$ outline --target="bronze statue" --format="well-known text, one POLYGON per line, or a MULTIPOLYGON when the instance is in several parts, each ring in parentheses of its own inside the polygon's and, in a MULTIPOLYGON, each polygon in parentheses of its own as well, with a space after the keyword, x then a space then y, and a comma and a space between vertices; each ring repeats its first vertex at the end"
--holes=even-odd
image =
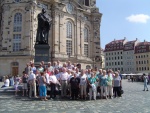
POLYGON ((41 13, 38 14, 38 24, 37 33, 36 40, 36 44, 48 44, 48 40, 49 32, 51 25, 51 20, 53 20, 49 17, 48 16, 47 14, 46 16, 46 10, 43 8, 41 13))

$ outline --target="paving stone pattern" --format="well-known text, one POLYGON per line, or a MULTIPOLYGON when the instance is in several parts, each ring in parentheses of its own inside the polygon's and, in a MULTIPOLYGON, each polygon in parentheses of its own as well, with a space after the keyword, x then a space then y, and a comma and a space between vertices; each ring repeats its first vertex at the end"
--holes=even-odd
POLYGON ((126 81, 128 80, 123 80, 123 87, 124 93, 122 97, 121 98, 109 99, 108 100, 102 99, 104 100, 99 99, 95 101, 94 100, 90 101, 83 101, 77 100, 79 101, 63 100, 57 99, 55 100, 41 101, 37 99, 29 99, 25 97, 16 97, 12 95, 6 95, 0 94, 0 113, 46 113, 150 113, 150 91, 142 91, 143 89, 143 83, 139 82, 133 82, 133 83, 126 81))

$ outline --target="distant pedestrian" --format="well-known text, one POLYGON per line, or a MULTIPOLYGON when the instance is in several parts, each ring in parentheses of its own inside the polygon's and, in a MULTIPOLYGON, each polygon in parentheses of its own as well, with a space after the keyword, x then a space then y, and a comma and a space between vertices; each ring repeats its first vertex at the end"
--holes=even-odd
POLYGON ((133 83, 134 78, 135 77, 131 76, 131 80, 133 83))
POLYGON ((143 75, 144 83, 144 90, 143 90, 144 92, 146 88, 147 90, 145 91, 148 91, 148 87, 147 84, 148 80, 148 76, 144 73, 143 75))

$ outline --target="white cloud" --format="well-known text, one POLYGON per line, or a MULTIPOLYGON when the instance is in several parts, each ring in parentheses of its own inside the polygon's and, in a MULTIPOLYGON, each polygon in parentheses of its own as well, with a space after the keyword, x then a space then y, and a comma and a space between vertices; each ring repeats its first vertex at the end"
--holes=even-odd
POLYGON ((136 15, 132 15, 126 18, 129 22, 140 23, 147 23, 147 22, 150 18, 150 16, 148 15, 142 14, 138 14, 136 15))

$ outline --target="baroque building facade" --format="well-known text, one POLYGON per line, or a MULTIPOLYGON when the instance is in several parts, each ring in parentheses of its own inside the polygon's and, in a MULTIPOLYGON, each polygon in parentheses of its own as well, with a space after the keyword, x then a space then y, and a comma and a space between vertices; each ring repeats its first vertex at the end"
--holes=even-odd
POLYGON ((51 30, 50 28, 48 42, 50 46, 50 61, 52 62, 58 60, 65 63, 68 59, 73 62, 80 63, 82 68, 91 67, 95 67, 101 68, 101 60, 100 53, 101 55, 100 42, 100 26, 102 14, 101 14, 96 6, 96 0, 0 0, 0 59, 0 75, 12 74, 13 75, 21 74, 24 69, 25 65, 30 61, 34 61, 35 50, 34 47, 36 38, 37 26, 37 15, 41 12, 42 8, 46 9, 47 13, 52 19, 51 30))
POLYGON ((131 41, 129 41, 126 43, 124 45, 123 60, 124 73, 130 74, 131 73, 136 73, 136 64, 134 54, 135 56, 135 48, 138 43, 139 43, 138 39, 131 41))
POLYGON ((123 68, 123 55, 124 45, 127 41, 125 37, 124 39, 118 40, 111 41, 110 43, 106 44, 105 49, 105 66, 106 70, 111 69, 115 71, 120 70, 123 74, 124 69, 123 68))
POLYGON ((129 74, 134 73, 150 73, 150 42, 144 41, 145 42, 140 42, 136 37, 136 40, 131 41, 127 41, 125 37, 124 39, 111 41, 110 43, 106 44, 104 52, 105 54, 105 69, 111 69, 115 71, 119 70, 123 73, 129 74))
POLYGON ((143 42, 138 43, 136 47, 135 48, 135 55, 134 58, 135 56, 136 67, 136 71, 139 73, 150 73, 150 42, 145 41, 143 42))

